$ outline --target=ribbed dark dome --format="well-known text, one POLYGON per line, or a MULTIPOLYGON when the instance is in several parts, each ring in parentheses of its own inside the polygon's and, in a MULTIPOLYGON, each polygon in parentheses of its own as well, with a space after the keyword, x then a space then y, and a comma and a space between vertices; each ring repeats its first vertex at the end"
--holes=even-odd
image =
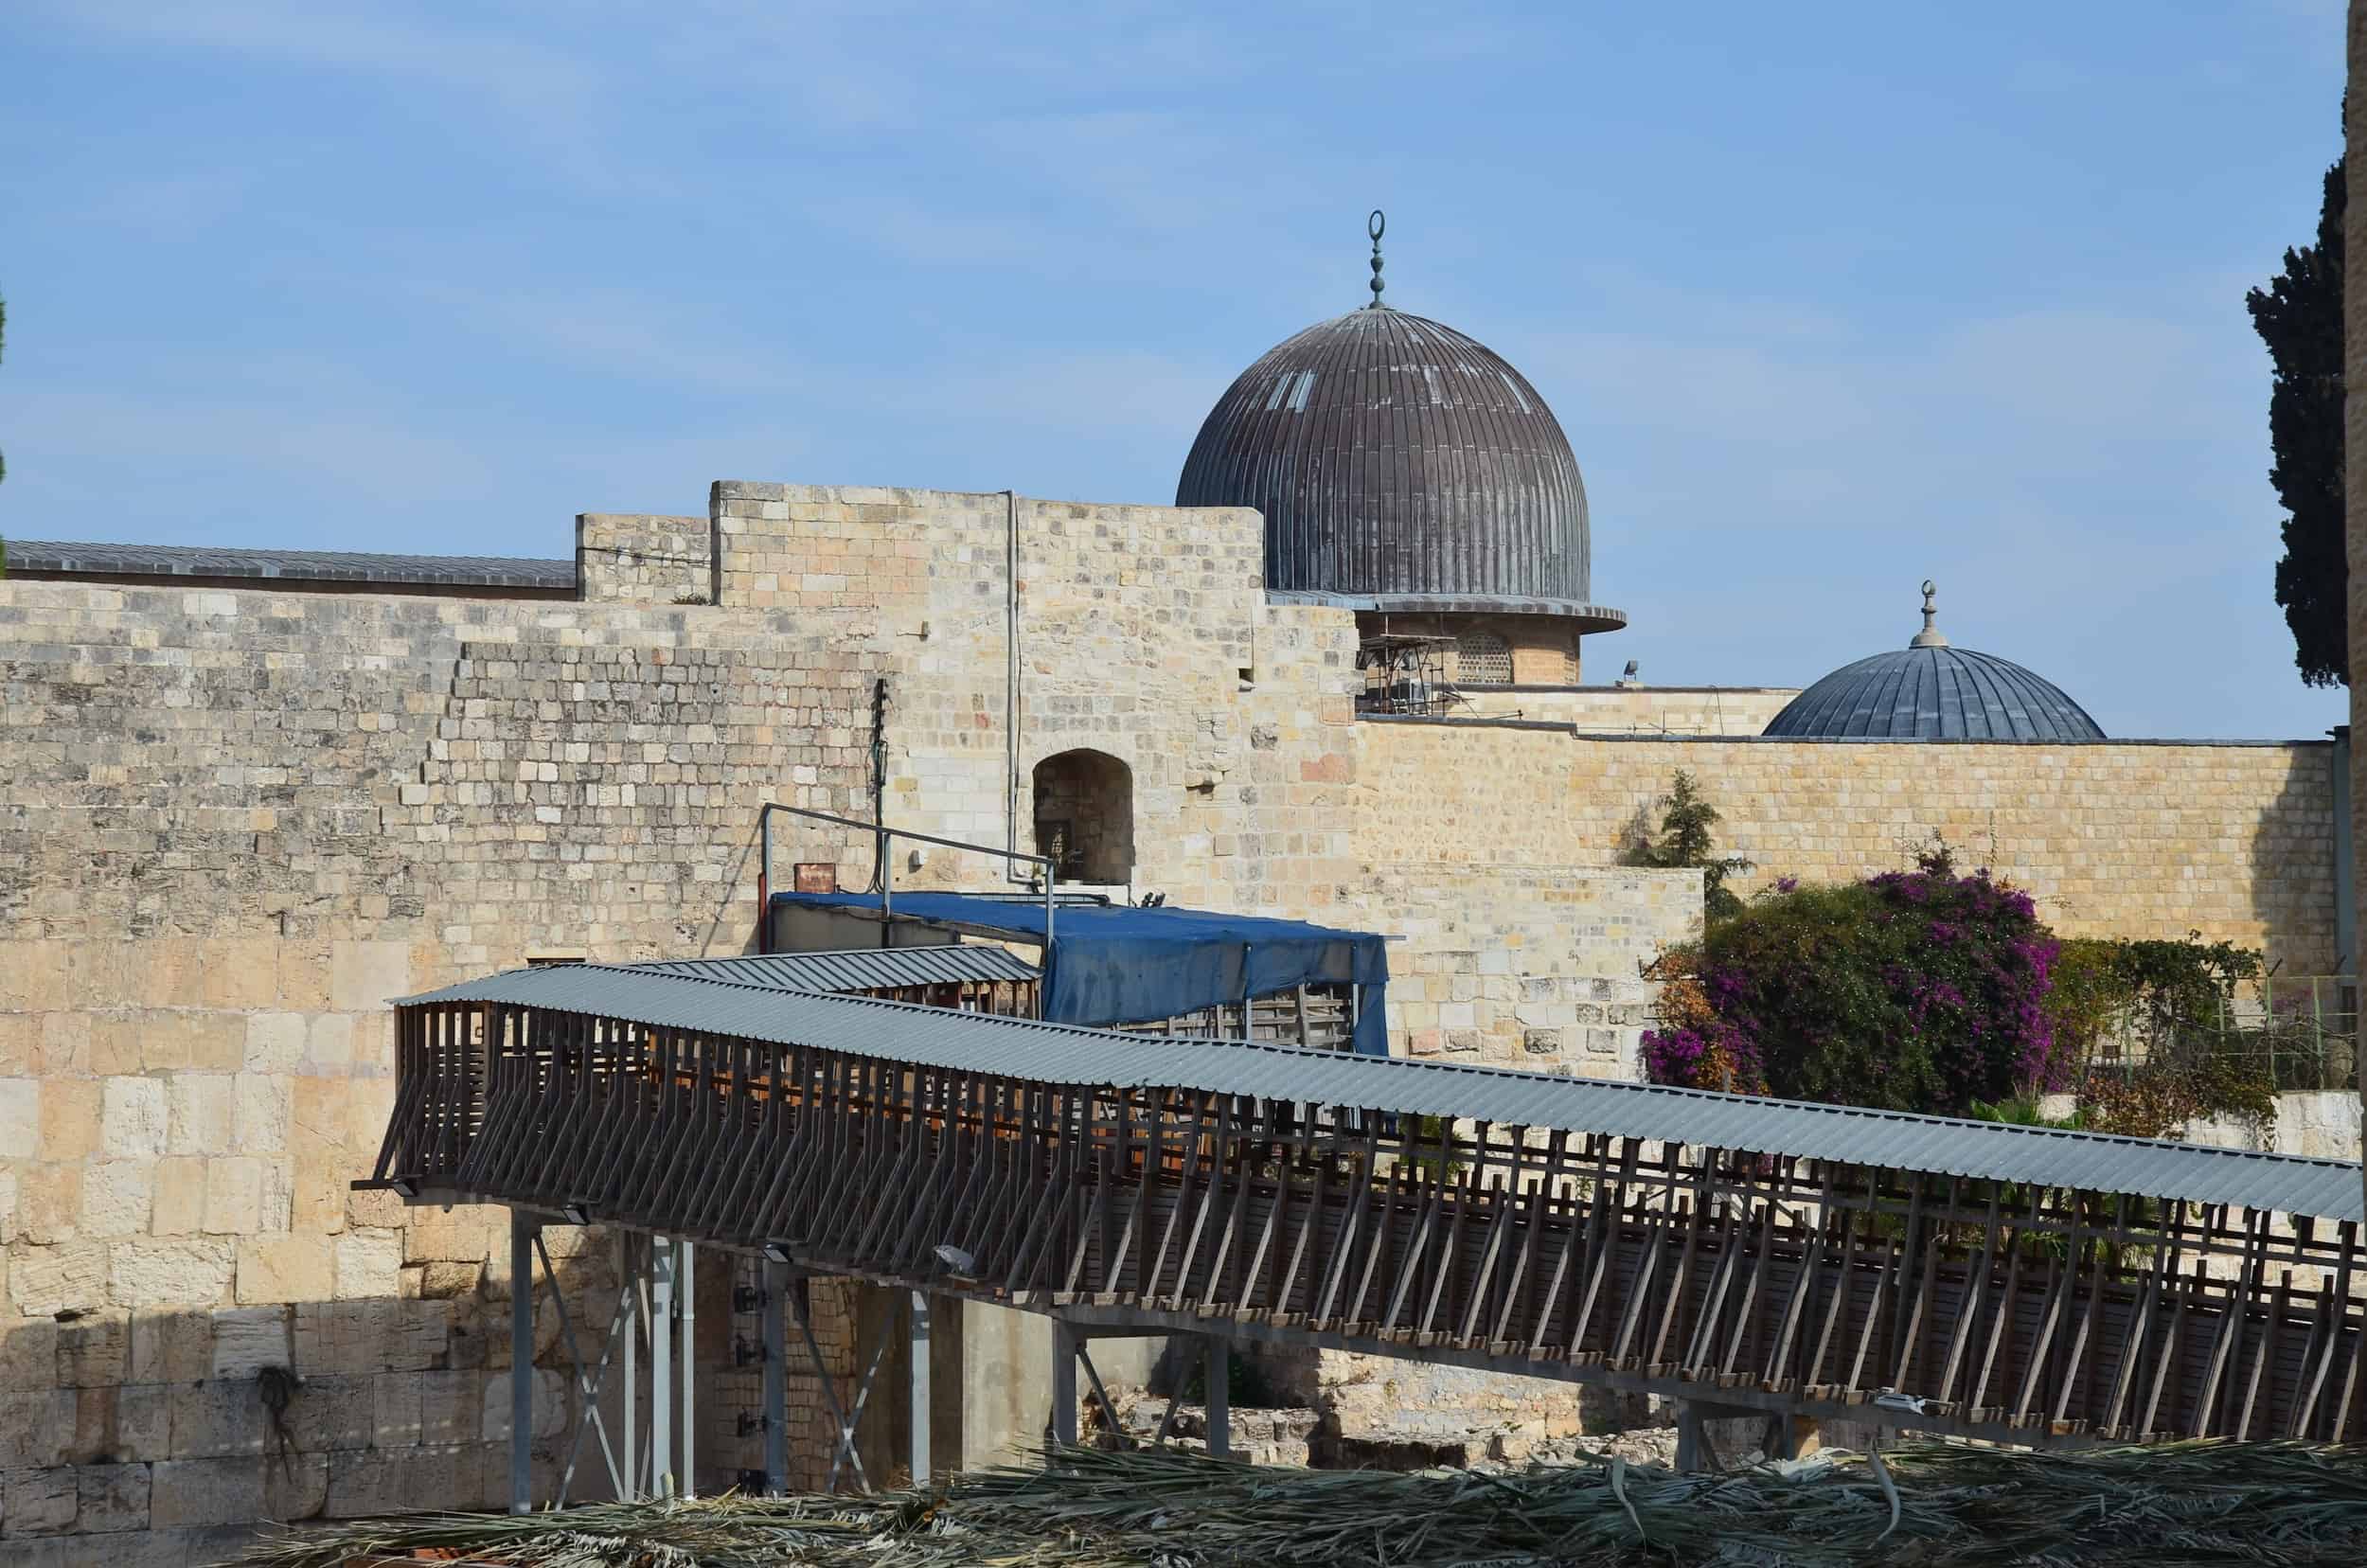
POLYGON ((1803 691, 1766 726, 1765 736, 1813 739, 1973 739, 2089 741, 2107 739, 2091 716, 2058 687, 2024 668, 1991 655, 1918 638, 1918 645, 1863 659, 1832 672, 1803 691))
POLYGON ((1584 489, 1572 449, 1548 406, 1521 373, 1486 347, 1440 324, 1386 307, 1371 307, 1317 324, 1273 347, 1238 377, 1207 417, 1182 472, 1177 506, 1251 506, 1265 516, 1269 588, 1371 597, 1380 607, 1532 611, 1594 617, 1601 628, 1624 624, 1624 615, 1589 607, 1589 530, 1584 489))

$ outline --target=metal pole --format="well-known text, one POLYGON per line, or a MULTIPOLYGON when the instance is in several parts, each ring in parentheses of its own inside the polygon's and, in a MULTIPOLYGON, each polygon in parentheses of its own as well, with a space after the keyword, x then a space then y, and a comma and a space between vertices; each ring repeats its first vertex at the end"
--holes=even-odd
POLYGON ((757 885, 759 906, 757 945, 759 953, 771 953, 771 922, 769 875, 771 860, 771 816, 773 808, 768 803, 759 810, 760 848, 757 885))
POLYGON ((1077 1439, 1077 1357, 1078 1343, 1077 1331, 1063 1320, 1056 1319, 1052 1322, 1051 1438, 1056 1444, 1074 1445, 1077 1439))
POLYGON ((510 1512, 521 1515, 532 1510, 532 1372, 534 1339, 534 1240, 540 1224, 513 1207, 511 1211, 511 1227, 510 1512))
POLYGON ((650 1495, 662 1497, 672 1490, 672 1370, 675 1258, 670 1238, 655 1236, 650 1239, 652 1296, 650 1322, 651 1344, 650 1445, 650 1495))
POLYGON ((764 1293, 762 1329, 765 1355, 763 1378, 763 1409, 767 1493, 779 1496, 787 1492, 786 1407, 787 1403, 786 1349, 786 1297, 791 1285, 788 1265, 767 1260, 763 1268, 764 1293))
POLYGON ((1695 1400, 1679 1400, 1678 1441, 1674 1468, 1681 1473, 1696 1473, 1705 1469, 1706 1433, 1700 1405, 1695 1400))
POLYGON ((695 1309, 696 1283, 694 1244, 686 1238, 681 1240, 678 1294, 681 1333, 679 1370, 681 1381, 681 1436, 682 1467, 677 1495, 686 1498, 695 1496, 696 1378, 695 1309))
POLYGON ((881 932, 880 944, 883 949, 895 946, 893 933, 893 834, 882 829, 878 837, 874 851, 880 866, 882 905, 881 932))
POLYGON ((1226 1457, 1230 1455, 1229 1385, 1229 1340, 1213 1334, 1206 1339, 1204 1359, 1206 1446, 1210 1456, 1226 1457))
POLYGON ((636 1444, 635 1415, 638 1338, 644 1331, 648 1313, 647 1286, 632 1264, 633 1240, 630 1233, 619 1227, 616 1233, 617 1272, 634 1310, 628 1318, 623 1349, 621 1404, 623 1488, 622 1501, 631 1501, 641 1495, 641 1479, 636 1444))
POLYGON ((911 1292, 911 1473, 913 1486, 925 1488, 931 1484, 933 1470, 931 1417, 931 1303, 925 1291, 911 1292))

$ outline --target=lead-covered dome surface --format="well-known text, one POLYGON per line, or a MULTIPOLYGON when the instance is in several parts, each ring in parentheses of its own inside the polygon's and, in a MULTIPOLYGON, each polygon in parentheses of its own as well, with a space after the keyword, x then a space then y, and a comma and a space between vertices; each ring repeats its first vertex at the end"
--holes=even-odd
POLYGON ((1952 646, 1936 631, 1932 584, 1925 583, 1924 629, 1906 649, 1877 654, 1841 668, 1806 688, 1771 721, 1762 734, 1777 738, 2091 741, 2107 739, 2092 718, 2062 689, 2028 669, 2000 657, 1952 646))
POLYGON ((1526 611, 1589 617, 1604 628, 1624 624, 1625 615, 1591 607, 1587 506, 1577 462, 1546 401, 1518 370, 1485 346, 1434 321, 1375 304, 1317 324, 1275 346, 1238 377, 1207 416, 1182 472, 1176 505, 1255 507, 1266 519, 1266 582, 1273 590, 1333 593, 1372 598, 1378 608, 1526 611))

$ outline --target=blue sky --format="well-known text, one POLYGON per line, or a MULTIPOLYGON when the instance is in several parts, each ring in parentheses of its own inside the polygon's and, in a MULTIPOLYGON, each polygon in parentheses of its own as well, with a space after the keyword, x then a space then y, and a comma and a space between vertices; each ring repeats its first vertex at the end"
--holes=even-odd
POLYGON ((1522 366, 1556 407, 1585 470, 1594 519, 1594 597, 1630 612, 1630 629, 1587 645, 1596 679, 1634 657, 1654 682, 1794 686, 1912 633, 1920 578, 1940 579, 1945 630, 2056 679, 2119 736, 2314 735, 2343 718, 2343 696, 2302 687, 2270 588, 2279 511, 2267 480, 2267 365, 2240 302, 2314 226, 2323 168, 2339 153, 2340 0, 2228 4, 918 6, 736 3, 347 6, 334 0, 16 0, 0 21, 0 285, 11 311, 0 384, 0 535, 564 556, 578 510, 701 511, 715 477, 895 484, 1162 503, 1206 407, 1272 341, 1363 300, 1366 209, 1387 208, 1390 301, 1468 330, 1522 366))

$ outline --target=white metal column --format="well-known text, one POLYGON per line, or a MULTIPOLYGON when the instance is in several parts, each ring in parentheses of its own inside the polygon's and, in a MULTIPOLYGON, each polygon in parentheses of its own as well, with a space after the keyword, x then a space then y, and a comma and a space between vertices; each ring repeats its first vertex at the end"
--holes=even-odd
POLYGON ((662 1496, 674 1492, 672 1426, 673 1321, 675 1287, 675 1259, 671 1239, 658 1236, 650 1239, 651 1255, 650 1368, 651 1372, 650 1440, 650 1488, 651 1495, 662 1496))
POLYGON ((516 1515, 530 1512, 532 1506, 532 1465, 531 1461, 535 1279, 534 1241, 540 1226, 538 1222, 512 1207, 510 1260, 510 1381, 509 1510, 516 1515))

